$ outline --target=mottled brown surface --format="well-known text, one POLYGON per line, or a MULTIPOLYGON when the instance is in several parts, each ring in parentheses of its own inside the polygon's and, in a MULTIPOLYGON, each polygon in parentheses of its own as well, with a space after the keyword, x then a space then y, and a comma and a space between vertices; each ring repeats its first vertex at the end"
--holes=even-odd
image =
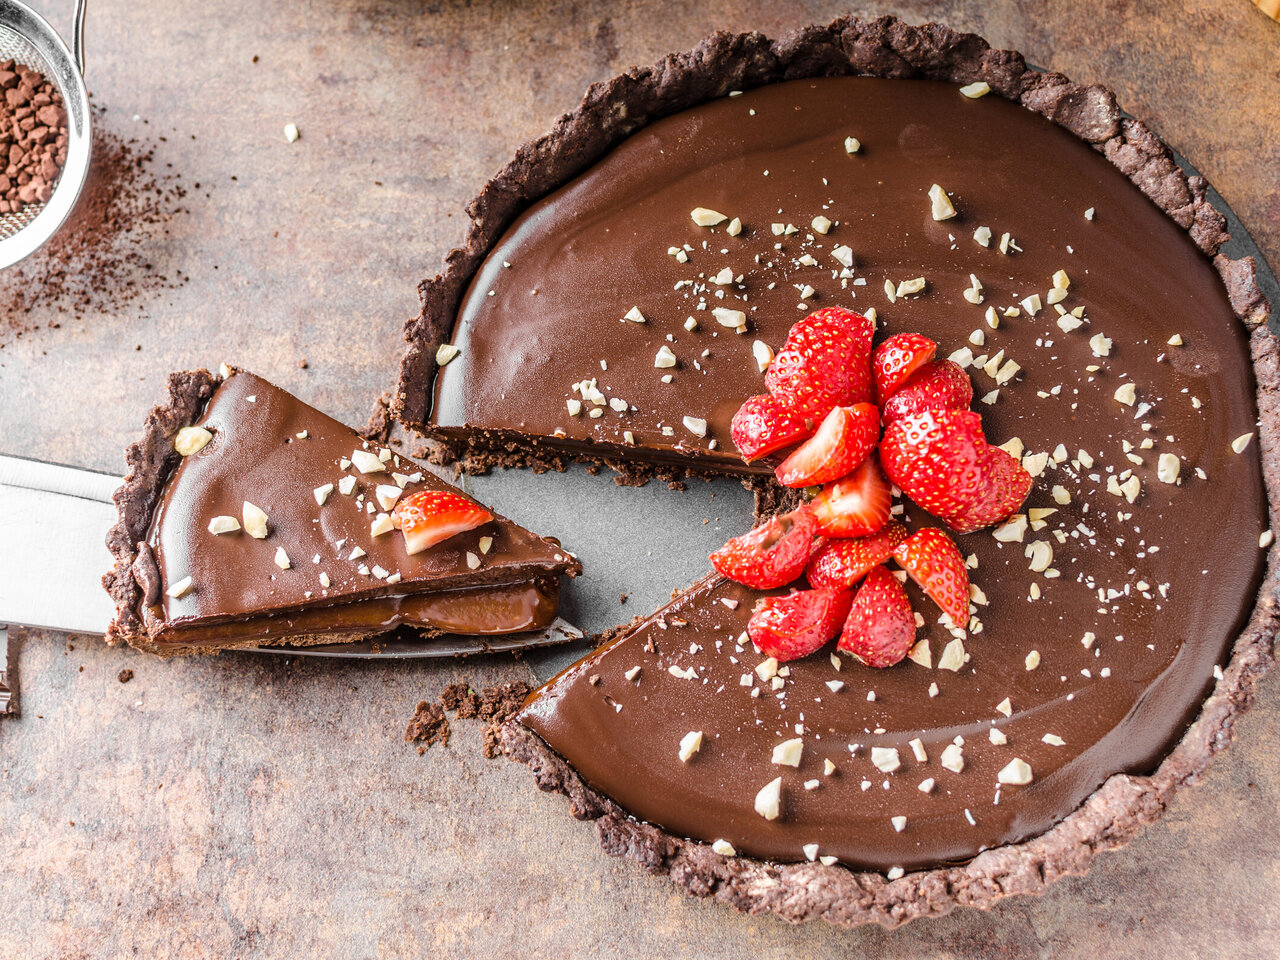
MULTIPOLYGON (((1275 955, 1280 922, 1280 786, 1273 775, 1280 701, 1273 678, 1201 785, 1180 794, 1162 821, 1125 850, 1101 857, 1087 877, 1062 880, 1042 899, 1010 899, 988 914, 965 911, 888 933, 788 926, 690 900, 666 883, 600 854, 593 833, 565 814, 562 799, 537 793, 520 767, 481 759, 481 724, 458 723, 449 746, 420 756, 400 738, 413 705, 464 675, 480 686, 530 677, 527 666, 500 659, 465 664, 345 664, 244 655, 161 663, 84 638, 29 634, 18 651, 21 717, 0 720, 0 908, 8 918, 0 958, 144 955, 155 957, 469 955, 1027 957, 1275 955)), ((190 179, 216 184, 153 252, 157 265, 192 277, 136 311, 42 324, 0 352, 0 449, 114 471, 169 370, 243 362, 351 424, 363 422, 395 377, 401 320, 417 311, 415 285, 460 238, 459 208, 520 141, 540 132, 593 81, 691 44, 716 27, 777 33, 848 10, 834 3, 707 1, 701 4, 479 3, 181 3, 94 3, 89 38, 90 82, 113 127, 128 133, 135 113, 168 138, 157 154, 190 179), (280 128, 297 121, 303 139, 287 145, 280 128)), ((1280 29, 1244 0, 1075 3, 922 3, 857 9, 944 20, 1082 81, 1100 80, 1193 161, 1243 217, 1273 264, 1280 262, 1280 68, 1275 57, 1280 29)), ((52 5, 54 23, 65 26, 68 4, 52 5)))

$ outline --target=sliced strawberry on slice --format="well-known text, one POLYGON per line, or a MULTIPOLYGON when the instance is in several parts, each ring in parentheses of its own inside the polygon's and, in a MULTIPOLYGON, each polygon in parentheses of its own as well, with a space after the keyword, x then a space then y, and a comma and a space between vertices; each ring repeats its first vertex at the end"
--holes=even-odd
POLYGON ((1016 458, 999 447, 988 446, 983 465, 984 493, 974 503, 957 514, 944 518, 949 527, 959 533, 969 533, 1004 520, 1016 511, 1025 500, 1033 484, 1033 479, 1016 458))
POLYGON ((856 539, 835 539, 825 541, 811 557, 804 571, 811 587, 825 589, 851 588, 870 571, 893 557, 894 549, 909 536, 908 529, 895 521, 889 521, 874 535, 856 539))
POLYGON ((849 407, 837 406, 830 411, 814 435, 789 455, 774 472, 782 486, 797 488, 826 483, 848 475, 863 461, 874 448, 879 438, 879 410, 870 403, 860 403, 849 407))
POLYGON ((934 361, 922 367, 881 405, 882 419, 886 425, 896 420, 928 411, 951 409, 958 410, 967 410, 973 399, 973 390, 968 374, 954 361, 945 359, 934 361))
POLYGON ((870 361, 873 324, 861 315, 843 308, 831 307, 816 311, 793 325, 782 349, 778 351, 765 376, 766 385, 772 395, 795 416, 819 422, 836 406, 847 406, 871 401, 872 395, 870 361))
POLYGON ((909 599, 903 586, 885 566, 877 566, 870 570, 855 596, 838 643, 838 649, 852 655, 867 666, 878 668, 892 666, 904 658, 914 642, 916 626, 909 599))
POLYGON ((956 517, 985 500, 987 493, 985 474, 988 446, 982 431, 980 415, 972 411, 943 410, 931 411, 897 420, 888 426, 879 448, 881 463, 889 479, 923 509, 941 518, 956 517))
POLYGON ((493 515, 470 499, 450 491, 422 490, 405 497, 397 503, 391 514, 392 524, 403 532, 407 554, 413 555, 458 534, 475 528, 493 519, 493 515))
POLYGON ((969 579, 963 558, 951 538, 939 528, 925 528, 914 533, 894 549, 894 559, 922 589, 950 618, 954 626, 965 628, 969 620, 969 579))
POLYGON ((898 333, 889 337, 876 348, 872 356, 872 365, 877 403, 882 405, 924 365, 930 362, 936 353, 937 345, 934 341, 917 333, 898 333))
POLYGON ((802 658, 816 651, 839 634, 848 615, 853 596, 849 590, 810 589, 794 592, 786 596, 766 597, 758 602, 747 626, 747 632, 752 642, 765 654, 782 662, 802 658))
POLYGON ((771 589, 790 583, 800 576, 809 557, 811 540, 816 533, 816 524, 806 504, 789 513, 773 517, 748 533, 733 539, 709 556, 714 569, 729 579, 757 589, 771 589))
POLYGON ((852 474, 827 485, 809 504, 822 534, 833 537, 865 537, 881 529, 891 516, 891 486, 881 470, 876 456, 872 454, 867 456, 852 474))
POLYGON ((808 421, 791 413, 769 393, 752 397, 745 401, 734 416, 731 425, 731 438, 745 460, 749 462, 784 448, 804 441, 814 433, 814 428, 808 421))

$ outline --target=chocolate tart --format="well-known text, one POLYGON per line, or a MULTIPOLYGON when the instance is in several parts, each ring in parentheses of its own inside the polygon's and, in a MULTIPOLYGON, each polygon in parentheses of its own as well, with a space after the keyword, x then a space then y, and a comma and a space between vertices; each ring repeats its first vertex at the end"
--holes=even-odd
POLYGON ((1147 125, 1123 115, 1109 90, 1030 70, 1017 52, 992 50, 980 37, 885 19, 844 18, 776 40, 718 33, 690 51, 598 84, 549 134, 524 146, 470 205, 471 231, 437 277, 422 284, 422 314, 408 325, 395 413, 435 442, 435 458, 471 471, 511 465, 560 468, 573 460, 614 467, 623 483, 695 475, 767 476, 771 464, 746 466, 734 456, 727 425, 741 401, 763 391, 753 341, 776 348, 795 319, 826 303, 876 310, 888 331, 917 330, 967 357, 989 437, 1019 439, 1040 473, 1027 506, 1042 510, 1021 542, 997 542, 988 531, 958 538, 986 600, 962 638, 928 618, 920 631, 930 661, 875 672, 819 654, 790 665, 779 690, 742 632, 757 595, 715 577, 698 583, 539 690, 501 734, 505 752, 531 767, 541 788, 566 794, 576 817, 595 820, 603 848, 668 876, 690 893, 789 919, 889 926, 1044 888, 1157 819, 1179 786, 1196 781, 1273 662, 1275 589, 1265 570, 1269 506, 1276 504, 1277 355, 1253 261, 1222 256, 1226 222, 1147 125), (782 817, 766 821, 752 809, 756 791, 782 774, 782 817), (1024 549, 1037 538, 1054 548, 1056 578, 1029 570, 1024 549), (798 734, 806 743, 798 768, 772 765, 770 749, 798 734), (927 192, 942 184, 960 215, 934 221, 927 192), (1018 757, 1035 773, 1030 783, 1001 783, 1000 771, 1018 757), (940 765, 955 737, 964 739, 962 771, 940 765), (583 416, 596 391, 624 403, 583 416), (725 302, 745 320, 722 326, 710 319, 725 302), (938 667, 953 640, 964 647, 956 670, 938 667), (680 741, 700 730, 703 746, 682 762, 680 741), (1167 484, 1159 455, 1174 454, 1180 474, 1167 484), (705 227, 690 217, 698 206, 725 214, 705 227), (981 83, 991 94, 971 99, 956 88, 981 83), (653 369, 664 344, 677 365, 653 369))
POLYGON ((380 444, 369 440, 257 376, 225 368, 221 378, 202 370, 172 374, 168 400, 149 415, 142 439, 127 449, 128 475, 115 496, 120 518, 106 540, 117 562, 103 580, 118 609, 106 637, 164 656, 264 645, 313 645, 365 640, 401 627, 429 637, 441 634, 502 635, 542 629, 555 619, 561 576, 577 576, 581 566, 554 540, 544 539, 500 516, 410 556, 400 532, 375 527, 398 497, 419 491, 456 489, 380 444), (265 536, 250 535, 249 504, 266 513, 265 536), (213 533, 215 517, 228 529, 213 533))

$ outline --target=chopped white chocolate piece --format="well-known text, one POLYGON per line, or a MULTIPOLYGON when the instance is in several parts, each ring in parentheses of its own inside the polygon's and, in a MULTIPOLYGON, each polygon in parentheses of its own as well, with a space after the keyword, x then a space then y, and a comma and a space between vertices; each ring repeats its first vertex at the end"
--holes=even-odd
POLYGON ((174 438, 174 449, 183 457, 191 456, 203 449, 212 439, 212 433, 203 427, 191 426, 185 426, 178 431, 174 438))
POLYGON ((803 740, 797 737, 785 741, 776 745, 772 752, 771 762, 776 765, 784 765, 798 768, 803 750, 803 740))
POLYGON ((268 534, 268 515, 258 507, 245 500, 242 505, 242 518, 244 531, 256 539, 264 539, 268 534))
POLYGON ((684 735, 679 744, 679 757, 681 761, 687 763, 693 755, 699 751, 703 740, 703 735, 702 731, 690 731, 684 735))
POLYGON ((947 192, 939 185, 935 183, 929 189, 929 195, 931 203, 931 214, 934 221, 943 221, 955 217, 957 212, 947 192))
POLYGON ((235 517, 223 515, 212 517, 208 525, 208 530, 211 534, 218 535, 231 532, 239 531, 241 528, 241 524, 235 517))
POLYGON ((988 740, 994 745, 999 746, 1007 745, 1008 740, 1007 735, 998 728, 993 726, 989 730, 988 740))

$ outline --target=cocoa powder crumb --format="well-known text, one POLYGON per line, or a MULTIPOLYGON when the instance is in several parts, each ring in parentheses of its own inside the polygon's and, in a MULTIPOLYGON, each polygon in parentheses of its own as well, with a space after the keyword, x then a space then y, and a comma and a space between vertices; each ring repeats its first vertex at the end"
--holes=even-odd
POLYGON ((424 700, 419 702, 413 716, 407 725, 404 737, 404 742, 419 742, 418 754, 422 754, 431 746, 436 743, 447 745, 450 734, 450 727, 442 706, 424 700))
POLYGON ((521 708, 533 688, 521 680, 484 688, 479 694, 467 680, 448 684, 438 698, 438 704, 420 701, 406 731, 405 741, 425 741, 418 751, 420 755, 434 743, 447 744, 450 731, 445 710, 454 712, 456 719, 478 719, 485 724, 483 754, 488 760, 500 755, 498 732, 502 724, 521 708))

